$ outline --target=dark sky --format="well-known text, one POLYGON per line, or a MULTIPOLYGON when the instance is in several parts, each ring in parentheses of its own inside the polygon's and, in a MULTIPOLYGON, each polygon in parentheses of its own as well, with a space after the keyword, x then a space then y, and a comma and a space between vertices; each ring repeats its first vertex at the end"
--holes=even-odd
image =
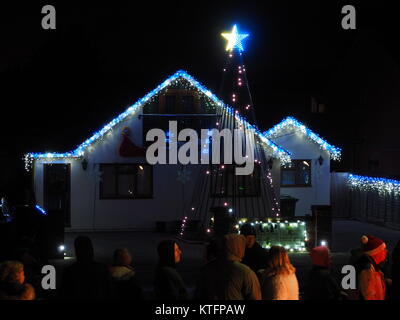
POLYGON ((289 114, 300 115, 311 94, 320 95, 330 86, 335 74, 345 60, 356 39, 366 30, 373 33, 389 56, 399 62, 396 10, 388 3, 380 1, 345 2, 335 1, 228 1, 166 1, 162 3, 148 1, 141 4, 118 2, 83 4, 79 2, 64 1, 29 4, 2 5, 0 33, 0 64, 2 103, 2 152, 17 157, 28 151, 66 151, 74 149, 77 145, 178 69, 184 69, 214 91, 219 87, 225 54, 225 42, 220 35, 221 31, 230 30, 233 23, 237 23, 241 29, 250 33, 245 59, 259 124, 264 130, 289 114), (344 4, 355 4, 357 11, 357 31, 346 31, 341 28, 341 9, 344 4), (57 31, 42 30, 41 25, 41 9, 44 4, 54 4, 57 11, 57 31))

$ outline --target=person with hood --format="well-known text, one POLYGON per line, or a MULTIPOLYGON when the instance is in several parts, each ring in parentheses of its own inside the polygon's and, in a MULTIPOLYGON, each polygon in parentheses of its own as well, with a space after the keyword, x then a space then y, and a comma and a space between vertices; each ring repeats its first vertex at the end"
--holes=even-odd
POLYGON ((76 262, 67 268, 64 273, 60 290, 62 298, 67 299, 87 300, 88 299, 93 300, 113 298, 113 293, 112 282, 109 270, 107 266, 103 264, 94 261, 94 250, 91 240, 86 236, 78 236, 74 242, 76 258, 76 262))
POLYGON ((157 249, 159 257, 159 261, 155 273, 154 286, 154 290, 156 298, 162 300, 188 300, 188 293, 186 287, 182 278, 176 269, 176 265, 180 262, 182 253, 178 244, 178 243, 172 240, 165 240, 160 242, 157 249))
POLYGON ((242 260, 242 263, 248 266, 255 272, 259 271, 261 269, 265 269, 268 258, 268 252, 266 249, 262 248, 260 244, 256 240, 256 231, 254 227, 249 223, 244 223, 240 229, 240 234, 246 237, 246 247, 244 256, 242 260))
POLYGON ((143 296, 142 288, 138 284, 136 280, 136 275, 134 270, 132 266, 132 257, 129 251, 125 248, 115 250, 113 257, 113 266, 110 267, 110 271, 117 297, 120 299, 127 299, 142 300, 143 296))
POLYGON ((261 300, 261 294, 260 285, 256 274, 247 266, 241 263, 245 251, 246 243, 246 239, 243 235, 233 234, 229 234, 224 236, 223 246, 219 251, 218 257, 205 265, 202 270, 197 289, 196 298, 203 300, 261 300))
POLYGON ((295 274, 296 270, 289 260, 289 257, 285 248, 278 246, 273 246, 270 250, 266 269, 260 271, 260 278, 263 300, 299 300, 299 288, 297 279, 295 274))
POLYGON ((25 282, 24 268, 23 264, 17 261, 7 261, 0 264, 0 300, 34 300, 36 297, 35 291, 33 286, 25 282))
POLYGON ((357 272, 358 288, 359 296, 361 300, 385 300, 386 292, 386 280, 382 270, 383 267, 387 258, 387 252, 386 245, 383 240, 371 235, 364 235, 361 239, 362 244, 361 247, 363 254, 354 264, 357 272))
POLYGON ((309 274, 309 281, 306 292, 306 295, 309 300, 339 300, 344 298, 345 294, 341 290, 339 285, 331 273, 331 257, 330 250, 325 246, 320 246, 312 249, 310 253, 311 260, 313 265, 312 269, 309 274))

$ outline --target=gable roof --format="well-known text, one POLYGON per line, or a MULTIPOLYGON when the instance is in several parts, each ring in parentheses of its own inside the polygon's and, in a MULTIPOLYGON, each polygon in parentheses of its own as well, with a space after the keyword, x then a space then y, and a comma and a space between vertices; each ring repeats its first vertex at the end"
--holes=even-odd
POLYGON ((103 127, 82 143, 73 151, 62 153, 29 153, 25 155, 25 166, 27 170, 34 159, 48 159, 73 158, 82 158, 87 148, 101 138, 118 124, 129 116, 134 114, 162 90, 168 87, 171 83, 179 78, 182 78, 186 80, 196 89, 208 97, 226 112, 235 117, 236 121, 248 128, 254 130, 256 134, 265 145, 271 149, 274 156, 278 158, 284 163, 290 161, 290 152, 282 148, 262 134, 260 130, 255 126, 249 123, 245 118, 240 115, 236 114, 233 108, 226 104, 208 89, 186 72, 179 69, 177 72, 168 78, 154 89, 140 99, 134 104, 103 127))
POLYGON ((263 133, 267 138, 272 139, 277 138, 279 135, 293 131, 300 133, 304 135, 309 139, 315 143, 322 149, 326 151, 330 154, 331 159, 336 160, 340 160, 341 154, 341 148, 334 146, 330 144, 318 135, 308 128, 302 123, 292 117, 287 117, 275 126, 268 130, 263 133))

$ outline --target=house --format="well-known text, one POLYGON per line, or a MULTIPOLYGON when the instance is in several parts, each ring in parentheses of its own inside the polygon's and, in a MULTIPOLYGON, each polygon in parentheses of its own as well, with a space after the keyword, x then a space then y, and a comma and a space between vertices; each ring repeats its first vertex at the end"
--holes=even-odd
POLYGON ((291 163, 281 167, 280 192, 281 199, 290 198, 298 199, 296 205, 295 215, 300 217, 311 213, 311 205, 330 205, 330 160, 340 160, 341 153, 341 149, 330 144, 299 121, 292 117, 288 117, 270 129, 264 132, 264 135, 291 153, 291 163))
POLYGON ((37 203, 48 211, 63 215, 66 228, 73 231, 94 230, 153 230, 159 221, 178 221, 186 217, 200 219, 209 211, 211 204, 215 206, 233 206, 231 191, 238 196, 234 214, 240 216, 264 217, 273 215, 273 205, 279 192, 280 168, 282 164, 290 161, 290 153, 267 138, 254 126, 239 115, 209 90, 184 71, 178 71, 102 128, 72 151, 63 153, 30 153, 25 156, 26 168, 32 169, 33 179, 33 188, 37 203), (269 177, 271 184, 268 189, 260 183, 257 174, 264 174, 264 170, 255 170, 254 174, 244 177, 234 191, 225 190, 232 176, 229 170, 217 166, 217 170, 225 170, 223 174, 213 177, 212 171, 216 168, 206 164, 170 164, 166 165, 158 164, 150 165, 146 159, 146 149, 151 142, 146 141, 146 134, 150 129, 159 128, 166 132, 166 143, 170 143, 172 137, 168 128, 171 120, 177 121, 178 129, 189 128, 196 130, 220 127, 226 128, 233 124, 246 129, 246 134, 253 134, 261 149, 258 155, 257 164, 263 159, 273 159, 269 177), (222 184, 218 192, 212 191, 213 185, 222 184), (268 193, 268 199, 262 195, 268 193))

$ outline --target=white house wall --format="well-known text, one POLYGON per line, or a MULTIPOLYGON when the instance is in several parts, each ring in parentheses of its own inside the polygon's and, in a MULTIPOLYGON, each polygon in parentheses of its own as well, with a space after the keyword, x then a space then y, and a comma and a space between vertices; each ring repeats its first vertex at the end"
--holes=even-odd
POLYGON ((328 152, 320 149, 318 145, 298 133, 293 133, 282 136, 278 138, 274 138, 274 142, 281 146, 292 153, 292 159, 311 159, 312 164, 311 181, 311 187, 281 187, 280 190, 281 195, 288 195, 298 199, 295 212, 296 216, 303 216, 307 214, 311 214, 311 205, 330 205, 330 158, 328 152), (318 160, 321 155, 324 160, 322 166, 319 165, 318 160))
MULTIPOLYGON (((34 167, 34 185, 37 201, 40 205, 44 206, 43 195, 43 163, 71 163, 71 230, 91 230, 124 229, 147 230, 154 229, 157 221, 170 221, 179 220, 186 215, 190 216, 190 210, 193 198, 200 197, 200 194, 194 194, 196 183, 200 183, 197 179, 199 170, 205 173, 208 167, 204 165, 189 165, 185 168, 191 172, 189 181, 183 185, 177 178, 181 165, 153 165, 153 199, 105 200, 99 200, 99 164, 106 163, 146 163, 145 158, 128 158, 120 157, 118 152, 122 141, 122 129, 127 126, 131 129, 130 139, 138 146, 142 146, 142 121, 138 113, 115 127, 112 132, 89 148, 85 156, 88 163, 87 170, 82 169, 82 159, 71 159, 48 161, 36 160, 34 167)), ((273 170, 273 178, 277 194, 279 194, 280 169, 280 162, 275 160, 273 170)))

